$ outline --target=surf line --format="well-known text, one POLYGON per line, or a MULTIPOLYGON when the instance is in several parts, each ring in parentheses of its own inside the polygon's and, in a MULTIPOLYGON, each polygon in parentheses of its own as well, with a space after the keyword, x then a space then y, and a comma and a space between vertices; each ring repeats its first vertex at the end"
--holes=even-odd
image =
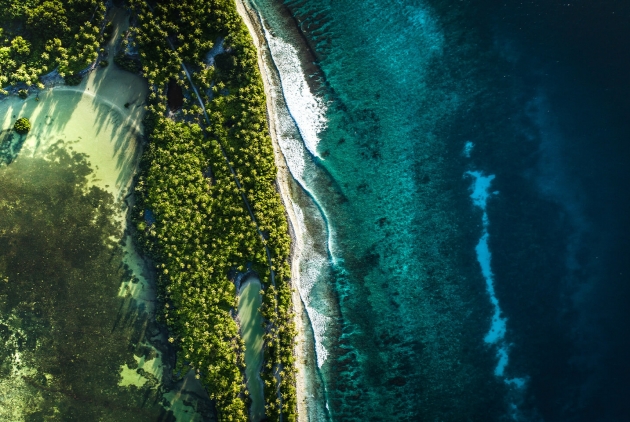
MULTIPOLYGON (((503 317, 498 298, 497 299, 494 284, 494 275, 491 268, 491 254, 488 243, 489 237, 489 218, 486 210, 488 199, 499 194, 498 190, 490 193, 490 186, 496 175, 485 175, 479 171, 466 171, 464 176, 473 178, 470 195, 474 206, 482 209, 482 224, 483 230, 482 235, 476 247, 477 259, 480 265, 482 274, 486 282, 486 289, 490 297, 490 301, 493 307, 493 312, 490 329, 484 338, 485 343, 496 346, 498 362, 494 372, 495 376, 501 377, 506 384, 514 386, 519 389, 523 388, 526 382, 526 378, 509 378, 504 374, 509 361, 509 345, 505 340, 507 318, 503 317)), ((465 144, 464 155, 469 158, 474 145, 470 141, 465 144)))

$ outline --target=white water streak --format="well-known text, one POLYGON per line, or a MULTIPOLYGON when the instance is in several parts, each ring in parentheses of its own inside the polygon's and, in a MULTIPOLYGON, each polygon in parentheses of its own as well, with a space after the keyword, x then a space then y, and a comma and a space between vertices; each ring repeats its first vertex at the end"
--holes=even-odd
MULTIPOLYGON (((322 270, 327 264, 327 258, 316 253, 313 248, 306 244, 298 259, 301 269, 294 269, 294 280, 305 307, 314 335, 317 363, 320 368, 328 357, 328 353, 323 344, 325 333, 329 318, 317 311, 311 305, 311 292, 320 275, 322 270)), ((305 174, 309 153, 306 149, 304 144, 295 131, 296 123, 302 121, 292 117, 286 110, 273 107, 269 110, 276 127, 276 139, 285 159, 290 173, 306 191, 310 193, 305 178, 305 174)), ((297 220, 297 231, 303 235, 307 233, 303 212, 293 201, 291 205, 297 220)), ((300 106, 298 102, 301 98, 312 105, 311 96, 307 95, 299 96, 292 97, 293 105, 293 110, 300 109, 309 110, 311 106, 307 104, 300 106)), ((279 92, 281 87, 272 86, 270 94, 275 99, 280 94, 284 97, 288 107, 287 91, 279 92)), ((273 62, 278 69, 287 67, 280 61, 291 56, 283 55, 277 58, 271 50, 273 62)), ((318 139, 311 126, 303 131, 298 127, 301 137, 305 133, 315 137, 310 143, 315 147, 318 139)), ((280 40, 275 38, 275 45, 287 44, 280 40)), ((284 52, 290 51, 293 47, 279 49, 284 52)), ((269 32, 265 31, 265 36, 270 36, 269 32)), ((308 237, 304 239, 305 243, 309 241, 308 237)), ((266 73, 270 74, 271 70, 269 68, 266 73)), ((272 43, 268 38, 268 46, 272 43)), ((268 81, 273 85, 273 80, 268 81)), ((308 89, 308 85, 303 87, 308 89)))
MULTIPOLYGON (((296 48, 267 30, 263 22, 263 33, 280 80, 280 86, 275 85, 273 79, 268 80, 271 86, 270 94, 276 99, 279 94, 283 97, 288 111, 274 107, 269 110, 274 121, 276 130, 276 138, 291 174, 306 191, 316 200, 314 195, 308 188, 305 173, 310 156, 318 157, 317 150, 320 134, 326 127, 326 107, 323 101, 312 93, 306 79, 296 48), (295 132, 296 126, 299 134, 295 132)), ((316 252, 316 248, 309 244, 309 237, 304 237, 305 244, 298 259, 301 268, 294 275, 297 287, 302 299, 314 333, 315 350, 318 368, 321 368, 329 355, 323 343, 327 327, 331 318, 311 306, 313 289, 323 270, 328 264, 328 257, 316 252)), ((303 211, 293 202, 292 207, 297 220, 298 231, 303 234, 307 233, 303 211)), ((330 251, 332 247, 332 238, 329 230, 328 243, 330 251)), ((273 70, 268 68, 266 74, 272 75, 273 70)))
MULTIPOLYGON (((326 257, 316 253, 313 248, 306 247, 302 252, 300 259, 299 283, 297 283, 298 290, 303 301, 313 330, 318 368, 321 368, 328 356, 328 352, 324 346, 323 341, 330 318, 323 314, 317 311, 314 307, 310 306, 312 300, 311 293, 320 275, 323 268, 327 265, 327 261, 326 257), (306 251, 309 252, 307 256, 306 251)), ((303 211, 293 202, 293 209, 296 216, 300 232, 305 234, 306 230, 303 211)))
MULTIPOLYGON (((506 328, 506 319, 501 316, 501 311, 498 300, 495 293, 494 282, 494 276, 491 269, 491 253, 489 249, 488 241, 489 235, 488 231, 489 219, 486 210, 488 198, 492 195, 489 191, 490 185, 495 175, 485 176, 480 172, 476 171, 470 171, 465 174, 474 178, 473 181, 471 197, 474 205, 483 211, 482 224, 483 222, 483 233, 476 247, 477 257, 483 276, 486 281, 486 287, 492 304, 494 309, 491 327, 484 339, 486 343, 496 344, 504 339, 506 328)), ((497 369, 505 366, 499 365, 497 369)))
MULTIPOLYGON (((471 187, 472 192, 470 196, 474 205, 483 211, 482 221, 483 227, 483 233, 476 247, 477 258, 480 265, 482 274, 486 282, 486 287, 493 309, 493 313, 490 329, 484 338, 485 343, 496 345, 498 362, 494 372, 496 376, 502 377, 506 383, 521 388, 525 385, 525 378, 505 378, 505 370, 509 361, 509 346, 505 341, 507 319, 503 317, 498 298, 497 299, 494 284, 494 275, 491 268, 491 254, 488 243, 489 235, 488 231, 489 219, 486 209, 488 200, 493 194, 497 196, 498 192, 490 192, 490 185, 495 176, 491 175, 487 176, 478 171, 469 171, 464 174, 473 177, 473 183, 471 187)), ((464 151, 472 151, 472 143, 467 143, 464 151)))
POLYGON ((284 97, 291 114, 296 123, 306 147, 313 156, 319 157, 317 153, 317 146, 319 142, 319 135, 326 127, 326 107, 323 101, 312 93, 305 77, 305 73, 301 65, 297 50, 279 37, 275 37, 264 28, 264 34, 280 76, 284 97))

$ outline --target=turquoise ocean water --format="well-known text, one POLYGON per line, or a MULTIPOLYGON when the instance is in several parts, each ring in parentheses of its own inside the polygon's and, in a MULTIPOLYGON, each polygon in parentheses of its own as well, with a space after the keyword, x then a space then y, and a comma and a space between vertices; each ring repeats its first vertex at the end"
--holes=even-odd
POLYGON ((319 244, 325 251, 304 252, 301 267, 301 291, 311 323, 314 358, 310 363, 307 411, 310 420, 483 421, 629 421, 630 407, 624 399, 630 367, 624 357, 628 348, 628 255, 630 94, 630 6, 625 2, 550 2, 446 1, 249 0, 260 17, 289 112, 280 118, 281 142, 292 173, 319 212, 302 213, 306 226, 326 222, 319 244))

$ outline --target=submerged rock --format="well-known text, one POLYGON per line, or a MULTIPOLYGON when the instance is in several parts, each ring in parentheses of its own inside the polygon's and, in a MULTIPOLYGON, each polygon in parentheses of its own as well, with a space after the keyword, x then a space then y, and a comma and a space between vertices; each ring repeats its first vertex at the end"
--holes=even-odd
POLYGON ((20 152, 24 143, 25 136, 18 133, 12 130, 8 131, 0 134, 0 165, 9 165, 16 159, 20 152))

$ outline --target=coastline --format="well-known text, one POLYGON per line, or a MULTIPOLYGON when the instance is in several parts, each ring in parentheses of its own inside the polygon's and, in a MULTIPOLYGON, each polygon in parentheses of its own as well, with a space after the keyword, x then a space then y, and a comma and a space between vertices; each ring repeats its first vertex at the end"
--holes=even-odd
POLYGON ((297 413, 299 421, 306 421, 307 412, 306 403, 307 380, 306 375, 306 360, 302 358, 307 355, 306 346, 306 334, 303 326, 308 324, 306 313, 297 285, 299 281, 299 268, 301 252, 304 247, 303 233, 302 233, 290 194, 290 182, 292 177, 287 166, 286 159, 281 150, 277 138, 276 121, 274 117, 276 113, 273 99, 273 93, 270 86, 270 79, 264 58, 262 54, 262 49, 265 44, 264 37, 257 26, 257 21, 250 16, 250 9, 240 0, 236 0, 237 11, 243 20, 249 31, 257 51, 258 67, 262 77, 267 105, 267 117, 270 137, 272 141, 276 166, 278 170, 276 180, 281 197, 289 223, 289 234, 291 238, 291 248, 290 259, 291 263, 292 295, 295 328, 297 332, 294 349, 296 372, 296 391, 298 408, 297 413))

